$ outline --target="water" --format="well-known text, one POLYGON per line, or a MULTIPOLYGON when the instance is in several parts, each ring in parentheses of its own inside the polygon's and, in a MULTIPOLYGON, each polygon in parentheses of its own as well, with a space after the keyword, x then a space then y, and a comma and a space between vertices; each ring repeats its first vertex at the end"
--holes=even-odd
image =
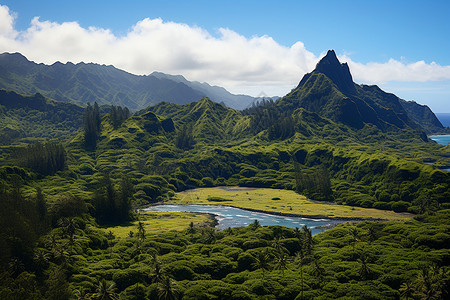
POLYGON ((435 141, 439 144, 446 145, 450 144, 450 135, 440 135, 436 136, 429 136, 429 138, 435 141))
POLYGON ((450 113, 435 113, 436 116, 444 127, 450 127, 450 113))
POLYGON ((215 214, 219 224, 217 226, 218 229, 225 229, 229 227, 235 227, 246 226, 253 222, 256 218, 262 226, 273 225, 279 225, 293 228, 298 227, 300 228, 306 225, 312 229, 312 233, 315 234, 322 232, 338 223, 342 223, 343 221, 324 219, 314 219, 295 217, 289 217, 272 215, 263 213, 253 212, 231 207, 224 206, 204 205, 156 205, 142 210, 146 211, 168 211, 197 212, 215 214), (324 228, 318 227, 320 226, 327 226, 324 228))

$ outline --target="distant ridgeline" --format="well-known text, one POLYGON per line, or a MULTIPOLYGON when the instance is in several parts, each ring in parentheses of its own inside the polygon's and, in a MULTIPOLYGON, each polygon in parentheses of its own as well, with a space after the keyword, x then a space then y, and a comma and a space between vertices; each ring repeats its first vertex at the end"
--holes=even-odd
POLYGON ((51 65, 37 64, 28 60, 19 53, 2 53, 0 57, 0 88, 11 90, 23 94, 33 94, 38 92, 47 97, 60 101, 71 102, 81 105, 96 102, 100 105, 114 105, 125 106, 132 110, 142 109, 163 101, 167 101, 179 104, 186 104, 198 100, 203 97, 207 97, 219 103, 223 102, 228 106, 237 109, 244 109, 252 103, 261 99, 243 95, 235 95, 220 87, 210 85, 206 83, 190 82, 180 75, 176 76, 155 72, 147 76, 137 76, 111 66, 80 63, 76 64, 70 63, 64 64, 57 62, 51 65))
MULTIPOLYGON (((426 133, 446 132, 428 107, 405 101, 374 86, 358 85, 353 82, 348 66, 339 62, 333 50, 329 51, 312 72, 305 75, 296 88, 280 100, 263 100, 242 111, 235 110, 204 97, 198 101, 181 104, 162 102, 131 115, 126 108, 93 105, 84 110, 72 104, 46 100, 39 94, 27 97, 3 90, 0 94, 1 113, 7 118, 2 118, 2 141, 6 144, 18 137, 39 137, 38 131, 46 132, 42 137, 54 138, 72 136, 64 145, 67 152, 67 166, 61 175, 77 178, 77 190, 85 197, 100 181, 101 174, 109 174, 112 181, 118 181, 123 175, 129 176, 134 186, 134 199, 142 204, 161 200, 172 192, 200 186, 231 185, 293 189, 313 199, 334 201, 351 205, 416 212, 432 206, 446 205, 450 196, 449 173, 439 169, 450 166, 448 149, 428 140, 426 133), (60 136, 50 132, 59 132, 60 136)), ((131 88, 130 74, 108 67, 89 64, 55 64, 51 66, 37 65, 18 55, 4 54, 2 69, 8 57, 13 60, 0 83, 13 74, 23 74, 23 86, 32 87, 42 72, 28 70, 30 65, 37 69, 44 68, 50 73, 59 68, 66 70, 65 78, 83 78, 92 83, 93 74, 114 86, 115 82, 108 74, 121 73, 125 81, 131 88), (85 68, 96 70, 87 77, 85 68), (71 67, 79 71, 71 73, 65 69, 71 67)), ((94 84, 91 89, 99 94, 110 93, 107 86, 96 88, 94 84)), ((55 84, 53 80, 42 80, 39 84, 55 84)), ((73 183, 69 183, 64 188, 70 191, 73 183)), ((9 86, 16 84, 20 81, 9 81, 9 86)), ((71 85, 61 80, 60 85, 71 85)), ((54 86, 55 93, 61 89, 54 86)), ((166 78, 159 74, 161 80, 166 78)))

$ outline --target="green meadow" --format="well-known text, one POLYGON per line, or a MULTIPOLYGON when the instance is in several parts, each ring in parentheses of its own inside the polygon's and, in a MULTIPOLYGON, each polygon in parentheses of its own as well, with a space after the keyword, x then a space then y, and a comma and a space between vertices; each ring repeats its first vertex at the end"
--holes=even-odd
POLYGON ((339 205, 331 202, 317 201, 311 200, 293 191, 287 190, 264 188, 221 187, 220 187, 215 187, 211 188, 199 188, 176 193, 175 197, 169 200, 164 202, 164 204, 179 204, 186 205, 190 204, 213 205, 223 205, 236 207, 244 209, 250 209, 262 211, 289 214, 312 217, 345 218, 354 219, 374 219, 397 220, 405 220, 412 217, 412 214, 367 208, 339 205))
POLYGON ((149 212, 141 211, 138 215, 138 220, 124 224, 110 227, 105 227, 106 232, 111 231, 114 236, 120 238, 130 237, 130 232, 133 232, 132 236, 137 233, 138 222, 142 222, 144 226, 145 231, 149 233, 154 233, 164 231, 169 231, 173 230, 180 231, 185 230, 192 221, 195 227, 200 227, 209 226, 213 221, 213 217, 207 214, 180 212, 149 212))

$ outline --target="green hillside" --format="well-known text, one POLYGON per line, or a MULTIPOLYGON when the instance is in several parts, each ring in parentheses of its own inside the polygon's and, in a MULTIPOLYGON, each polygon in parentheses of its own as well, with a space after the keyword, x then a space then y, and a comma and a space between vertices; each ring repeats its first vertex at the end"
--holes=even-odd
MULTIPOLYGON (((340 64, 333 52, 329 52, 312 73, 306 75, 293 91, 278 101, 263 101, 243 111, 231 109, 204 97, 185 104, 162 102, 132 114, 126 107, 89 104, 84 108, 71 104, 50 100, 40 95, 24 96, 14 92, 0 91, 1 138, 0 163, 0 299, 128 299, 448 299, 449 245, 450 172, 441 169, 450 167, 450 149, 427 139, 425 129, 417 120, 431 115, 415 113, 415 119, 395 95, 386 93, 377 87, 353 84, 347 65, 340 64), (191 194, 190 203, 228 203, 232 196, 235 206, 277 213, 364 220, 358 223, 344 223, 312 237, 309 227, 291 229, 279 226, 262 226, 256 221, 247 226, 220 230, 213 229, 210 215, 179 213, 142 213, 137 210, 145 205, 160 203, 183 203, 182 194, 191 194), (217 186, 265 188, 251 192, 220 194, 220 189, 211 189, 208 196, 195 194, 217 186)), ((19 72, 33 72, 19 61, 11 64, 19 72)))

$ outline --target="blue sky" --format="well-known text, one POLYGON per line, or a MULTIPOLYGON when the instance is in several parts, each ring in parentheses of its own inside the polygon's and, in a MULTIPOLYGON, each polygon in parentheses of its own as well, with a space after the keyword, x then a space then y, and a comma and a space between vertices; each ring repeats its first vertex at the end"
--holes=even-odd
POLYGON ((241 1, 65 1, 46 1, 0 0, 0 4, 7 8, 12 20, 13 33, 8 33, 11 41, 0 39, 0 51, 21 52, 34 61, 48 63, 56 61, 90 61, 114 65, 133 73, 146 74, 156 71, 184 75, 187 79, 203 81, 223 86, 235 93, 257 94, 262 91, 270 95, 282 95, 294 87, 305 73, 311 71, 318 59, 329 49, 335 49, 341 61, 348 61, 356 83, 378 84, 386 90, 406 99, 429 105, 436 112, 450 112, 450 21, 450 1, 241 1), (111 49, 107 45, 124 51, 102 55, 95 53, 96 49, 111 49), (45 37, 53 47, 37 49, 45 37), (148 59, 144 51, 134 52, 135 47, 148 47, 148 59), (82 46, 102 40, 94 49, 82 46), (73 44, 70 49, 57 46, 63 42, 73 44), (125 42, 134 43, 134 48, 124 47, 125 42), (173 60, 169 55, 163 56, 159 51, 173 54, 173 60), (123 59, 124 54, 129 54, 131 58, 123 59))

